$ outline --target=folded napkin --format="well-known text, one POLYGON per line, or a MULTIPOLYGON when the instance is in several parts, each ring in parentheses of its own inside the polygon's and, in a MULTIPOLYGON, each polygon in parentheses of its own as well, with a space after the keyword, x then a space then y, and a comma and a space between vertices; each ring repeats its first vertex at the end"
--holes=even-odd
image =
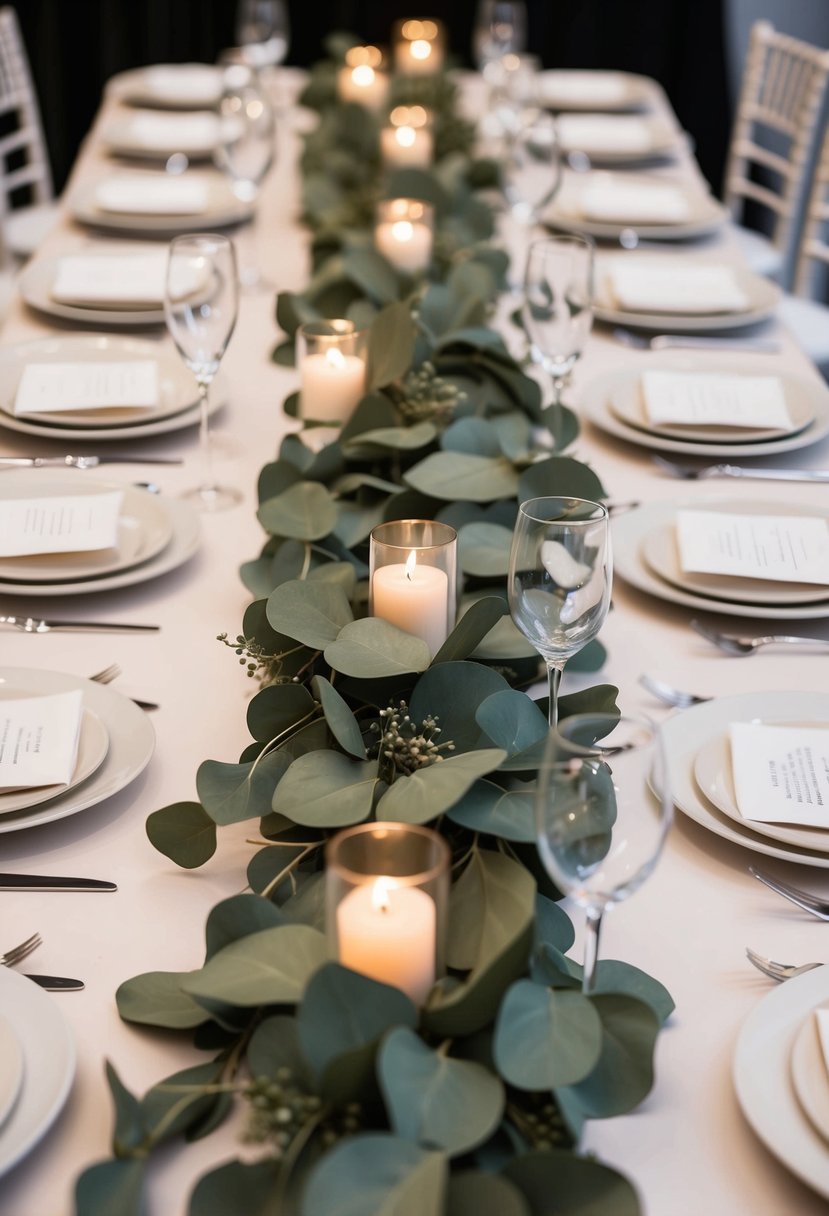
MULTIPOLYGON (((122 125, 128 136, 137 146, 149 149, 157 149, 164 152, 188 151, 211 152, 220 140, 222 125, 217 115, 211 113, 159 114, 149 112, 134 114, 122 125)), ((119 132, 116 127, 115 132, 116 139, 119 132)))
POLYGON ((581 186, 573 196, 573 205, 584 218, 600 222, 623 224, 675 224, 687 221, 692 216, 689 201, 678 187, 647 182, 637 183, 624 182, 603 175, 599 180, 581 186))
POLYGON ((674 263, 655 265, 637 264, 615 259, 609 274, 609 286, 618 307, 632 311, 689 314, 720 314, 745 311, 750 307, 750 302, 740 286, 732 269, 724 265, 685 266, 679 259, 674 263))
MULTIPOLYGON (((165 250, 137 254, 85 256, 81 254, 61 258, 50 291, 51 297, 57 302, 89 307, 129 307, 139 309, 159 309, 164 301, 168 254, 165 250)), ((194 293, 207 283, 207 271, 195 258, 190 266, 179 258, 175 264, 172 292, 174 298, 182 298, 194 293)))
POLYGON ((543 80, 544 101, 552 106, 557 102, 600 107, 607 104, 618 104, 627 98, 629 90, 628 82, 622 77, 608 72, 577 71, 545 73, 543 80))
POLYGON ((81 552, 115 548, 117 544, 119 515, 124 493, 120 491, 83 495, 0 499, 0 557, 21 557, 39 554, 81 552))
POLYGON ((817 587, 829 587, 829 522, 824 518, 794 515, 777 516, 731 512, 679 510, 676 516, 676 527, 681 569, 687 572, 703 573, 784 583, 813 584, 817 587))
POLYGON ((208 65, 192 64, 181 64, 177 65, 160 65, 147 69, 144 75, 145 89, 154 96, 171 102, 213 104, 218 101, 222 90, 222 75, 220 69, 208 65))
POLYGON ((752 821, 829 829, 829 723, 821 727, 782 726, 759 723, 732 723, 729 728, 732 767, 737 805, 742 816, 752 821))
POLYGON ((790 429, 794 426, 787 405, 782 383, 777 377, 655 371, 645 371, 641 377, 642 395, 648 420, 653 424, 742 427, 749 429, 777 428, 790 429))
POLYGON ((155 408, 159 400, 158 364, 153 360, 29 364, 25 367, 18 386, 13 411, 15 415, 117 408, 155 408))
POLYGON ((647 119, 635 116, 590 114, 569 114, 558 117, 557 128, 560 144, 567 151, 579 151, 595 155, 623 152, 634 153, 647 153, 654 145, 654 128, 647 119))
POLYGON ((82 691, 76 690, 52 695, 0 700, 0 790, 38 787, 69 782, 76 767, 82 717, 82 691))
POLYGON ((208 205, 208 191, 206 182, 185 177, 177 177, 124 175, 119 177, 113 177, 99 184, 95 192, 95 202, 100 209, 108 212, 134 214, 191 215, 203 213, 208 205))

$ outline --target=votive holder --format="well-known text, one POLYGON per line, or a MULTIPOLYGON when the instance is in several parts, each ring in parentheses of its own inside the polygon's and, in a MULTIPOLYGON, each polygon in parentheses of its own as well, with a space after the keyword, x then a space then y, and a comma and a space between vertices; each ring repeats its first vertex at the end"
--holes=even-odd
POLYGON ((389 90, 388 74, 381 69, 383 57, 379 48, 375 46, 354 46, 346 52, 344 65, 337 72, 337 93, 340 101, 357 103, 373 110, 380 109, 386 104, 389 90))
POLYGON ((450 526, 436 521, 420 520, 398 520, 380 524, 372 530, 370 537, 370 580, 369 613, 425 641, 433 658, 455 626, 457 608, 457 532, 450 526))
POLYGON ((393 167, 411 166, 426 167, 432 163, 434 150, 434 140, 431 128, 431 114, 425 107, 418 105, 409 106, 401 105, 393 109, 389 117, 389 124, 380 131, 381 156, 385 165, 393 167))
POLYGON ((356 328, 352 321, 345 319, 332 319, 306 323, 297 330, 297 364, 300 374, 300 415, 303 419, 338 424, 345 422, 365 393, 366 364, 368 331, 356 328))
POLYGON ((434 212, 432 206, 418 199, 399 198, 381 201, 378 205, 374 236, 376 249, 397 269, 413 275, 424 270, 431 264, 433 244, 434 212))
POLYGON ((441 22, 434 19, 407 19, 396 23, 393 29, 392 39, 394 48, 395 69, 402 74, 411 75, 429 75, 439 72, 443 66, 445 55, 445 28, 441 22))
POLYGON ((405 992, 417 1006, 423 1006, 436 979, 443 973, 451 853, 445 838, 427 827, 391 822, 372 822, 345 829, 330 839, 327 845, 325 883, 327 932, 332 952, 343 966, 405 992))

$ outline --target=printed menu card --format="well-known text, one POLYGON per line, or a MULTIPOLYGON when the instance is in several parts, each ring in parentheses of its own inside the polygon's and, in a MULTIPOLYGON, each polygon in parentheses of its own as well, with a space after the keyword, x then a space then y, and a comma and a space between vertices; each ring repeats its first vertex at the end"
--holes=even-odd
POLYGON ((14 411, 16 415, 50 412, 128 407, 155 408, 159 401, 158 366, 154 359, 118 362, 31 363, 24 368, 15 397, 14 411))
POLYGON ((829 829, 829 723, 824 727, 766 725, 761 723, 731 723, 730 730, 732 769, 738 808, 744 818, 766 823, 779 823, 829 829))
POLYGON ((26 788, 69 783, 76 765, 82 715, 82 691, 76 690, 58 694, 0 700, 0 789, 26 788))
POLYGON ((794 582, 829 586, 829 521, 821 518, 791 515, 780 516, 709 511, 680 510, 676 517, 676 531, 681 567, 684 571, 769 580, 777 582, 794 582))
POLYGON ((18 557, 38 554, 79 552, 113 548, 117 547, 119 514, 123 496, 122 490, 94 494, 23 498, 0 500, 0 557, 18 557))
POLYGON ((661 371, 645 371, 641 378, 642 393, 648 419, 653 424, 696 425, 717 425, 734 427, 791 429, 793 425, 781 381, 772 376, 725 375, 709 373, 688 373, 661 371))

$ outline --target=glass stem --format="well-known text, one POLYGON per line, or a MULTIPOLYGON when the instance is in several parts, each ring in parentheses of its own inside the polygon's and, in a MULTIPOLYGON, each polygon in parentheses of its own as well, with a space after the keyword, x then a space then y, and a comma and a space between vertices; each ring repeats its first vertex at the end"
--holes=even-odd
POLYGON ((582 993, 589 994, 595 989, 596 968, 598 960, 600 933, 602 921, 602 909, 588 908, 586 912, 584 949, 584 962, 582 984, 582 993))
POLYGON ((548 724, 552 729, 557 725, 558 717, 558 694, 564 666, 562 662, 556 663, 546 660, 549 692, 548 701, 548 724))
POLYGON ((213 458, 209 427, 209 412, 208 403, 209 381, 199 379, 198 384, 200 412, 200 443, 202 458, 202 490, 211 492, 215 489, 216 485, 213 469, 213 458))

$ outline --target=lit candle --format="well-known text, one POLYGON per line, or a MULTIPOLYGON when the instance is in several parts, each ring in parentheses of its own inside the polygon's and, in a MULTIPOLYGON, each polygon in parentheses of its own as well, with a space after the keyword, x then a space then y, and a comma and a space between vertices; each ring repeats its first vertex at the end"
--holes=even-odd
POLYGON ((429 20, 409 20, 402 23, 400 30, 400 36, 395 45, 395 65, 398 71, 407 74, 434 74, 442 68, 444 55, 440 27, 436 22, 429 20))
POLYGON ((405 125, 396 127, 390 126, 381 130, 381 151, 384 162, 389 165, 400 166, 414 166, 423 167, 431 164, 433 155, 433 137, 430 130, 405 125))
POLYGON ((305 355, 300 362, 301 390, 301 416, 306 419, 325 422, 344 422, 365 393, 365 364, 357 355, 345 355, 333 345, 323 352, 305 355))
POLYGON ((381 982, 401 989, 418 1005, 423 1005, 435 980, 437 915, 434 899, 426 892, 416 887, 398 885, 393 878, 379 877, 371 883, 356 887, 345 896, 337 907, 336 916, 339 961, 345 966, 381 982))
POLYGON ((425 269, 431 261, 432 247, 432 232, 425 223, 406 220, 391 221, 377 224, 375 231, 375 243, 378 250, 393 265, 398 269, 410 272, 414 272, 425 269))
POLYGON ((347 64, 338 71, 338 95, 342 101, 358 103, 372 109, 379 109, 384 105, 387 99, 389 84, 386 74, 367 63, 361 63, 353 67, 347 64))
POLYGON ((446 572, 436 567, 417 562, 416 552, 412 550, 406 562, 380 566, 375 570, 372 583, 372 614, 425 641, 433 657, 448 636, 449 622, 449 587, 446 572))

